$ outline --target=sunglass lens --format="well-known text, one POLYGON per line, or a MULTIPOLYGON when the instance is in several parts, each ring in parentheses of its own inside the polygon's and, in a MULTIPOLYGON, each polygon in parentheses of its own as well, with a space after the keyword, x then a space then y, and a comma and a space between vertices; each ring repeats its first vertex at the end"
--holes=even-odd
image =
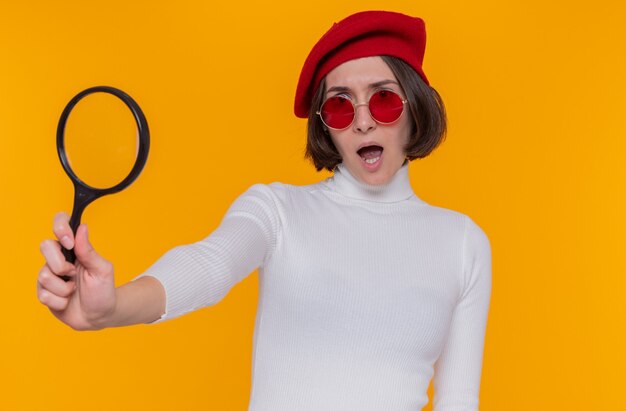
POLYGON ((325 124, 329 127, 335 129, 343 129, 349 126, 352 122, 354 115, 354 108, 352 102, 347 98, 339 96, 328 98, 321 107, 321 116, 325 124))
POLYGON ((391 123, 397 120, 401 115, 403 111, 404 105, 400 96, 394 92, 387 90, 381 90, 372 95, 369 102, 369 108, 371 113, 375 120, 381 123, 391 123))

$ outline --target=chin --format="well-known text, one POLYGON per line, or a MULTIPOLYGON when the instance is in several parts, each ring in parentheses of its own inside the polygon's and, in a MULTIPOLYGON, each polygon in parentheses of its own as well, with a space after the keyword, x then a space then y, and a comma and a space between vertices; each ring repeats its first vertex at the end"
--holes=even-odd
POLYGON ((373 185, 383 185, 390 181, 392 176, 388 171, 379 170, 379 172, 371 174, 367 174, 363 176, 363 180, 366 184, 373 185))

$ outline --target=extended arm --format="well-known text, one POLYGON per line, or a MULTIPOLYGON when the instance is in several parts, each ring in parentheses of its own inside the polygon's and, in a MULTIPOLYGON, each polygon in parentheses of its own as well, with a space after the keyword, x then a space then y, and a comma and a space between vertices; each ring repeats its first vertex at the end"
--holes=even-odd
POLYGON ((160 321, 168 320, 198 309, 218 303, 229 291, 232 287, 261 265, 272 251, 276 240, 278 220, 270 189, 264 185, 256 184, 237 198, 230 207, 219 226, 207 238, 194 243, 177 247, 169 251, 135 281, 150 277, 157 280, 163 285, 166 295, 166 310, 160 321))

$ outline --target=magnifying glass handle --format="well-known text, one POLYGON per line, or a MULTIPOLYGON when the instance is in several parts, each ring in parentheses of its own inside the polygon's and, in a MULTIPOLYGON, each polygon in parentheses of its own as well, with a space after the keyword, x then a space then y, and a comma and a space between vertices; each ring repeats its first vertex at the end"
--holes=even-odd
MULTIPOLYGON (((96 199, 98 196, 91 191, 75 183, 75 192, 73 209, 69 224, 75 236, 79 225, 80 225, 82 214, 87 205, 96 199)), ((73 264, 76 259, 75 253, 73 249, 70 250, 66 249, 62 246, 62 252, 66 260, 67 261, 73 264)))

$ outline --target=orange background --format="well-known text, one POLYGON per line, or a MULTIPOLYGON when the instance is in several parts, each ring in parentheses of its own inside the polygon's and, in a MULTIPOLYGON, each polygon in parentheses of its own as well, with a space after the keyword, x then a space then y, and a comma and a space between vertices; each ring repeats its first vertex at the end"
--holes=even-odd
POLYGON ((294 87, 307 51, 332 23, 357 10, 386 8, 424 17, 429 35, 424 70, 447 104, 450 126, 447 140, 430 158, 412 163, 410 174, 415 193, 429 203, 469 214, 490 236, 493 255, 493 292, 487 331, 481 393, 481 411, 626 409, 622 392, 626 379, 626 259, 626 169, 622 163, 626 150, 626 10, 622 1, 424 1, 201 2, 110 1, 6 2, 0 8, 0 214, 3 218, 1 311, 5 316, 0 327, 0 410, 246 410, 249 396, 253 324, 257 298, 257 276, 253 273, 215 306, 163 324, 78 333, 57 322, 36 299, 35 278, 43 260, 37 248, 41 240, 51 236, 51 219, 56 210, 71 211, 72 189, 56 157, 55 130, 62 108, 79 90, 103 83, 129 92, 145 111, 152 133, 152 147, 146 170, 130 189, 91 204, 84 216, 97 249, 115 263, 118 284, 134 278, 172 246, 202 239, 216 227, 231 202, 251 184, 278 181, 300 185, 326 178, 302 158, 306 122, 292 116, 294 87))

